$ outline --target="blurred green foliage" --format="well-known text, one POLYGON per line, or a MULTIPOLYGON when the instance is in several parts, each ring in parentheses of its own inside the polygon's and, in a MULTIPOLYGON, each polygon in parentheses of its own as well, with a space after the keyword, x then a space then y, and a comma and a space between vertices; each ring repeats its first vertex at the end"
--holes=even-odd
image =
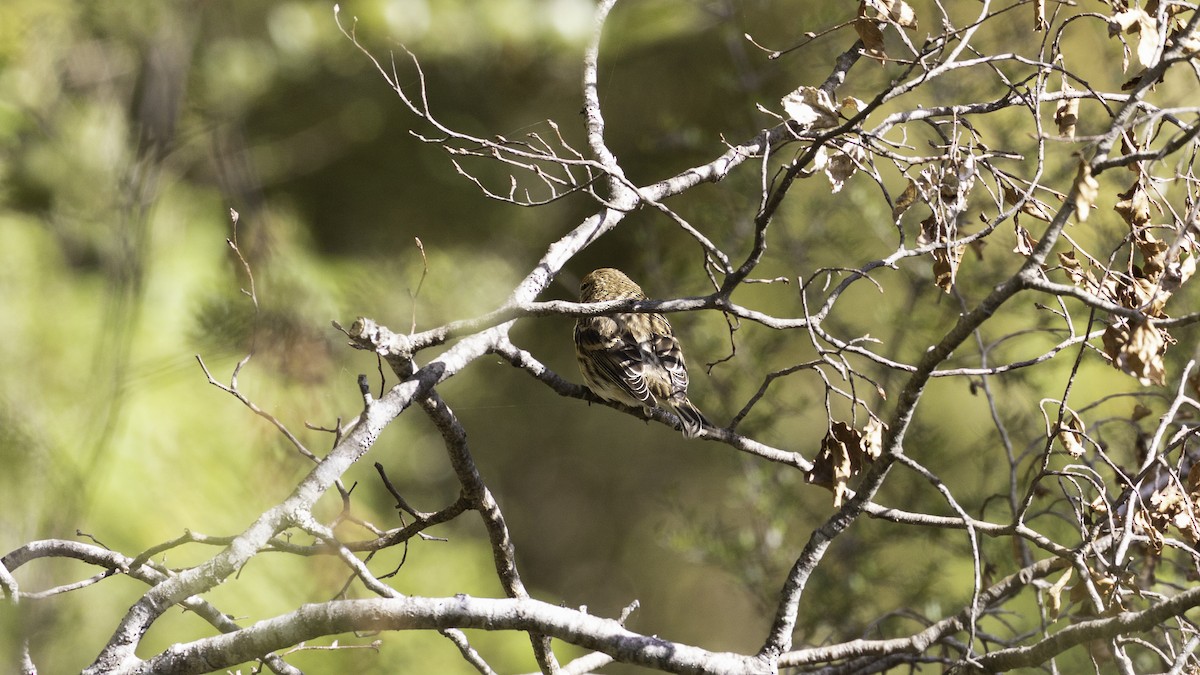
MULTIPOLYGON (((330 2, 5 0, 0 6, 0 274, 0 551, 41 538, 93 538, 130 556, 187 530, 232 535, 285 495, 309 466, 268 423, 207 383, 195 355, 222 381, 251 349, 239 386, 320 454, 332 437, 303 425, 330 427, 359 410, 355 375, 365 371, 378 389, 375 360, 347 348, 329 323, 366 315, 397 329, 425 328, 493 309, 550 242, 595 208, 581 196, 531 211, 491 202, 455 173, 443 154, 407 133, 415 124, 364 56, 338 31, 330 2), (235 236, 252 269, 258 311, 245 293, 252 283, 223 240, 235 236)), ((638 598, 631 628, 712 648, 753 652, 762 640, 780 582, 810 528, 831 512, 828 493, 713 444, 684 444, 672 430, 556 396, 505 364, 478 365, 440 389, 470 430, 477 463, 509 519, 526 582, 536 596, 612 616, 638 598)), ((824 77, 843 40, 819 40, 799 58, 768 61, 741 36, 780 46, 850 16, 851 4, 649 1, 625 3, 613 14, 602 50, 600 83, 611 145, 636 182, 669 176, 772 123, 753 106, 824 77)), ((416 84, 400 43, 420 57, 432 105, 445 123, 471 133, 517 135, 554 119, 580 148, 580 55, 593 18, 587 0, 351 0, 340 5, 341 22, 378 56, 393 50, 405 85, 416 84)), ((969 580, 961 533, 875 545, 881 534, 867 522, 839 539, 801 609, 804 641, 884 629, 872 621, 893 607, 954 608, 967 597, 938 591, 943 579, 969 580)), ((840 263, 849 249, 864 259, 887 253, 892 219, 869 185, 852 185, 834 198, 824 185, 785 207, 760 277, 840 263)), ((73 672, 89 662, 142 587, 119 577, 36 605, 22 626, 0 612, 0 668, 7 668, 17 635, 30 635, 42 672, 73 672)), ((760 384, 740 375, 783 368, 812 356, 792 337, 747 324, 737 333, 739 366, 703 367, 729 353, 728 329, 720 315, 673 317, 693 365, 693 399, 716 420, 727 421, 760 384)), ((936 383, 926 395, 932 411, 909 440, 916 455, 967 495, 987 496, 1004 461, 983 399, 958 380, 936 383)), ((416 415, 405 415, 349 475, 357 515, 387 528, 399 522, 370 464, 380 461, 416 508, 434 511, 458 495, 435 430, 416 415)), ((617 233, 592 247, 566 270, 552 296, 573 298, 578 277, 600 264, 625 267, 655 297, 706 292, 687 238, 655 213, 634 213, 617 233)), ((210 597, 244 624, 335 595, 348 575, 335 561, 267 556, 210 597)), ((500 594, 482 528, 468 516, 433 533, 450 541, 414 541, 394 585, 409 594, 500 594)), ((867 310, 842 319, 846 334, 871 330, 902 358, 911 358, 960 311, 953 296, 927 305, 928 270, 914 267, 889 284, 887 301, 863 294, 852 303, 867 310)), ((316 672, 354 672, 470 672, 452 645, 434 634, 385 634, 381 651, 309 652, 292 660, 316 672)), ((811 456, 825 430, 823 388, 804 374, 788 377, 742 426, 744 432, 811 456)), ((723 246, 743 251, 757 202, 759 177, 752 170, 697 189, 675 204, 723 246)), ((525 320, 513 336, 558 372, 577 381, 568 320, 525 320)), ((533 669, 526 638, 472 633, 472 641, 499 669, 533 669)), ((947 511, 936 491, 915 477, 899 475, 882 496, 911 510, 947 511)), ((16 573, 28 591, 71 582, 96 572, 81 565, 35 562, 16 573)), ((196 617, 174 611, 153 627, 146 651, 209 632, 196 617)), ((783 314, 800 310, 794 284, 751 287, 734 299, 783 314)), ((1019 374, 1006 380, 1005 410, 1030 410, 1046 382, 1019 374)), ((1084 380, 1099 392, 1131 386, 1122 374, 1096 368, 1084 380)), ((174 568, 203 560, 213 549, 192 544, 166 556, 174 568)), ((965 82, 948 83, 943 95, 970 101, 980 95, 965 82)), ((1013 263, 989 256, 961 277, 1002 269, 1013 263)), ((984 544, 987 558, 1008 571, 1013 554, 984 544)), ((378 573, 400 564, 398 551, 371 561, 378 573)), ((864 63, 868 80, 890 77, 886 69, 864 63)))

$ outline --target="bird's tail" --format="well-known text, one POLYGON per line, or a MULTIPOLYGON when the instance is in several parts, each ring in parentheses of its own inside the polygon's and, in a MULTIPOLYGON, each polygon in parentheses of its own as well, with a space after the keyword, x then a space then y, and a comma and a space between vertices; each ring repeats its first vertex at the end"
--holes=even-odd
POLYGON ((704 432, 704 428, 711 425, 702 413, 685 396, 680 399, 670 400, 671 407, 680 419, 684 436, 690 439, 700 437, 704 432))

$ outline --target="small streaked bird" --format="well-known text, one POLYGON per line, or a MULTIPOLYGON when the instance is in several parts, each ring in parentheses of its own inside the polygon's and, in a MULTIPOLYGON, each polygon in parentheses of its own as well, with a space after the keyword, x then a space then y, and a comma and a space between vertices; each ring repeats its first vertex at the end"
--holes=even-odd
MULTIPOLYGON (((680 345, 665 317, 660 314, 620 313, 608 316, 581 317, 577 320, 574 332, 576 351, 582 375, 591 391, 603 399, 647 410, 657 406, 669 407, 681 421, 683 434, 690 439, 701 436, 709 423, 703 415, 687 398, 689 379, 680 345)), ((639 286, 621 271, 613 268, 600 268, 586 275, 581 282, 580 302, 591 303, 631 298, 641 300, 648 298, 639 286)))

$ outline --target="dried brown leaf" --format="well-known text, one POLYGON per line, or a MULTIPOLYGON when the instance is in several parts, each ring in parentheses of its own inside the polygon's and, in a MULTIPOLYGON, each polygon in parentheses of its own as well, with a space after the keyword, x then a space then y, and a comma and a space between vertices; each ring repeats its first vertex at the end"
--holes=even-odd
POLYGON ((822 442, 821 449, 814 461, 813 466, 806 476, 807 482, 829 488, 833 491, 835 509, 841 506, 849 489, 848 480, 857 475, 880 454, 882 448, 881 439, 884 426, 873 419, 861 433, 843 422, 833 422, 822 442))
POLYGON ((1074 285, 1082 288, 1089 289, 1096 287, 1095 281, 1089 271, 1085 270, 1080 262, 1076 259, 1074 251, 1058 252, 1058 258, 1061 266, 1068 276, 1074 285))
POLYGON ((782 107, 790 119, 807 128, 821 129, 836 126, 839 122, 839 117, 835 104, 827 91, 809 86, 802 86, 788 94, 781 99, 782 107))
POLYGON ((1127 323, 1121 322, 1109 326, 1103 335, 1104 350, 1114 367, 1138 379, 1142 385, 1147 386, 1152 384, 1161 386, 1165 384, 1165 369, 1162 357, 1171 339, 1169 335, 1161 329, 1144 322, 1130 330, 1127 323))
POLYGON ((848 96, 843 98, 840 104, 840 109, 843 110, 849 109, 852 116, 860 113, 867 109, 867 102, 852 96, 848 96))
POLYGON ((1125 192, 1118 195, 1120 200, 1114 205, 1114 209, 1131 228, 1137 228, 1145 226, 1151 220, 1150 200, 1140 178, 1125 192))
MULTIPOLYGON (((1044 222, 1050 222, 1053 218, 1053 213, 1049 207, 1043 202, 1031 196, 1022 203, 1020 209, 1020 213, 1024 213, 1044 222)), ((1014 204, 1020 201, 1022 194, 1012 185, 1004 181, 1001 185, 1006 201, 1014 204)))
POLYGON ((864 52, 867 57, 883 62, 887 59, 882 30, 876 22, 860 15, 854 22, 854 28, 864 45, 864 52))
POLYGON ((1200 54, 1200 33, 1194 31, 1184 35, 1172 35, 1170 39, 1170 43, 1178 43, 1184 55, 1193 56, 1200 54))
POLYGON ((901 215, 917 201, 918 193, 916 183, 910 179, 905 189, 895 202, 892 213, 894 221, 898 221, 901 215))
POLYGON ((1036 245, 1036 241, 1027 230, 1019 225, 1015 225, 1015 231, 1017 243, 1013 250, 1014 251, 1024 256, 1028 256, 1032 254, 1036 245))
POLYGON ((1074 213, 1077 221, 1081 223, 1086 221, 1094 205, 1099 193, 1099 182, 1092 176, 1090 166, 1087 162, 1081 160, 1078 167, 1075 185, 1076 190, 1073 202, 1074 213))
POLYGON ((1156 19, 1143 11, 1142 16, 1139 16, 1138 28, 1139 32, 1139 42, 1137 50, 1138 59, 1142 66, 1149 68, 1155 63, 1155 58, 1163 45, 1156 19))
MULTIPOLYGON (((949 293, 952 289, 965 247, 961 246, 943 246, 932 251, 934 283, 945 292, 949 293)), ((930 244, 944 244, 951 239, 950 233, 941 227, 935 215, 931 215, 921 222, 922 230, 918 238, 918 244, 923 246, 930 244)))
POLYGON ((800 176, 807 178, 819 172, 824 172, 827 168, 829 157, 827 146, 821 145, 814 154, 808 168, 801 170, 800 176))
POLYGON ((830 151, 825 168, 825 172, 830 181, 833 193, 837 193, 843 188, 846 181, 857 172, 856 158, 861 158, 863 152, 860 147, 852 144, 848 144, 843 148, 837 148, 830 151))
POLYGON ((1067 567, 1060 579, 1047 589, 1048 602, 1047 607, 1049 617, 1052 621, 1057 619, 1060 615, 1062 604, 1062 592, 1072 577, 1073 573, 1073 568, 1067 567))
POLYGON ((882 455, 883 445, 883 435, 889 427, 877 418, 872 418, 864 428, 862 433, 863 437, 864 449, 865 455, 871 460, 877 459, 882 455))
POLYGON ((1056 108, 1055 117, 1055 121, 1060 135, 1073 139, 1075 137, 1076 127, 1078 120, 1079 98, 1064 98, 1059 101, 1056 108))
POLYGON ((893 23, 903 28, 914 29, 918 27, 915 10, 903 0, 861 0, 858 15, 880 23, 893 23))
POLYGON ((1150 497, 1149 502, 1151 509, 1147 513, 1147 519, 1155 530, 1155 538, 1160 539, 1165 536, 1168 526, 1173 526, 1191 542, 1197 542, 1198 524, 1195 509, 1197 504, 1190 494, 1196 486, 1192 483, 1193 472, 1189 471, 1186 485, 1181 485, 1175 481, 1170 481, 1155 491, 1150 497), (1184 493, 1185 488, 1189 494, 1184 493))
POLYGON ((918 28, 918 23, 914 9, 908 3, 901 0, 881 0, 888 8, 888 18, 897 25, 903 28, 915 30, 918 28))
POLYGON ((853 25, 864 45, 864 54, 881 62, 887 60, 882 29, 889 23, 905 29, 916 29, 918 25, 915 11, 908 3, 901 0, 860 0, 857 17, 853 25))
POLYGON ((1164 5, 1158 0, 1147 0, 1144 8, 1148 15, 1155 17, 1160 16, 1160 10, 1164 10, 1168 21, 1166 21, 1168 33, 1180 30, 1185 27, 1186 23, 1183 16, 1185 12, 1190 11, 1188 7, 1180 3, 1173 2, 1169 2, 1164 5))
POLYGON ((1086 451, 1086 447, 1083 442, 1084 432, 1082 424, 1074 413, 1068 411, 1064 414, 1063 423, 1059 426, 1057 437, 1066 452, 1073 458, 1082 457, 1086 451))
POLYGON ((1135 88, 1146 73, 1146 69, 1143 69, 1123 83, 1120 88, 1123 91, 1129 91, 1135 88))
POLYGON ((1178 252, 1174 260, 1169 260, 1160 281, 1161 289, 1167 293, 1174 293, 1195 274, 1197 263, 1197 255, 1193 252, 1189 252, 1181 260, 1178 252))
MULTIPOLYGON (((1088 568, 1089 576, 1093 585, 1104 601, 1111 599, 1117 587, 1115 580, 1110 576, 1094 569, 1089 564, 1088 568)), ((1089 597, 1086 581, 1082 579, 1072 587, 1069 596, 1072 602, 1079 603, 1086 603, 1089 597)))
POLYGON ((1138 509, 1133 515, 1133 531, 1146 537, 1149 550, 1156 557, 1162 553, 1163 539, 1166 533, 1167 522, 1157 513, 1144 509, 1138 509))
POLYGON ((1110 277, 1112 284, 1106 284, 1105 291, 1108 297, 1124 307, 1143 311, 1150 316, 1161 319, 1164 315, 1162 310, 1169 295, 1162 291, 1155 282, 1144 277, 1122 277, 1110 277))
MULTIPOLYGON (((1128 34, 1137 34, 1138 38, 1137 56, 1140 63, 1143 67, 1149 67, 1153 65, 1157 54, 1163 45, 1161 36, 1156 18, 1144 9, 1134 8, 1119 12, 1111 16, 1108 20, 1110 37, 1117 36, 1123 33, 1128 34)), ((1123 66, 1123 70, 1128 70, 1127 56, 1123 66)))
POLYGON ((937 286, 947 293, 952 291, 964 248, 959 246, 946 249, 938 249, 933 252, 934 261, 933 265, 934 281, 937 286))
MULTIPOLYGON (((1169 263, 1168 258, 1170 247, 1167 243, 1158 239, 1147 229, 1143 229, 1135 233, 1135 243, 1143 258, 1143 263, 1141 270, 1143 277, 1153 285, 1156 285, 1169 263)), ((1169 295, 1169 292, 1158 294, 1160 295, 1169 295)))
POLYGON ((1139 7, 1118 12, 1108 18, 1108 31, 1110 37, 1116 36, 1122 33, 1133 33, 1134 29, 1144 17, 1149 18, 1145 11, 1139 7))

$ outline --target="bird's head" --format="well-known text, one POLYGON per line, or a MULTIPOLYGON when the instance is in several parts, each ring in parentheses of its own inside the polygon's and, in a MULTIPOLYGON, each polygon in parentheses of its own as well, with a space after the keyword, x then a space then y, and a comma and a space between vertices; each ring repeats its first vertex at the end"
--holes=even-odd
POLYGON ((589 273, 581 280, 580 295, 580 302, 589 303, 631 298, 646 299, 646 296, 640 287, 621 271, 614 268, 600 268, 589 273))

